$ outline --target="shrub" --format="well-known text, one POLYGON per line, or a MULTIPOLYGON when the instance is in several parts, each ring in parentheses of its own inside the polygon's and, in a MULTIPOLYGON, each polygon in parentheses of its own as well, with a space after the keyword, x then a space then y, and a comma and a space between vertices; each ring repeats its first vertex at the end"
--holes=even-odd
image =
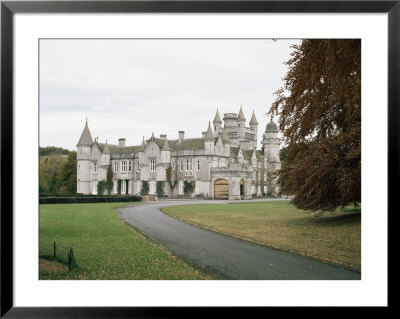
POLYGON ((149 191, 149 182, 147 181, 142 181, 141 194, 144 195, 148 195, 149 191))
POLYGON ((47 204, 70 203, 91 203, 112 202, 133 202, 141 200, 141 196, 122 196, 114 195, 110 196, 100 195, 68 195, 66 196, 55 196, 39 197, 39 204, 47 204))
POLYGON ((194 191, 195 186, 195 182, 194 181, 188 182, 189 181, 184 181, 184 193, 186 196, 191 195, 194 191))
POLYGON ((106 181, 99 181, 97 185, 97 194, 99 195, 103 195, 106 189, 106 181))
POLYGON ((117 193, 120 194, 121 194, 121 192, 122 180, 120 179, 118 179, 117 184, 118 182, 117 187, 117 193))
POLYGON ((158 196, 161 197, 164 195, 164 183, 165 185, 164 181, 157 181, 156 187, 156 191, 158 196))

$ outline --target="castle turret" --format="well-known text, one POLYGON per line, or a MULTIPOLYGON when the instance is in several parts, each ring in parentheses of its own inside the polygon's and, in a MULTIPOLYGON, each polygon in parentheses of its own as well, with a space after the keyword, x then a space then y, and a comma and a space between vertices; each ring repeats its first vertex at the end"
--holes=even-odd
POLYGON ((265 134, 263 136, 263 141, 262 141, 264 152, 264 167, 266 168, 267 176, 267 192, 269 193, 276 194, 278 190, 278 186, 277 186, 275 181, 267 175, 281 168, 280 155, 280 144, 282 143, 282 139, 278 137, 278 128, 271 118, 270 122, 266 126, 265 134))
POLYGON ((213 122, 214 126, 214 137, 218 137, 222 131, 222 121, 219 114, 218 110, 218 108, 213 122))
POLYGON ((77 145, 77 193, 90 194, 91 165, 92 149, 93 141, 88 125, 87 120, 80 138, 77 145))
POLYGON ((245 127, 246 117, 245 119, 243 112, 242 107, 241 105, 237 120, 237 126, 238 124, 237 132, 237 136, 239 139, 241 141, 245 139, 245 127))
POLYGON ((254 136, 254 144, 253 142, 252 147, 257 148, 257 144, 258 126, 258 122, 255 116, 255 113, 253 109, 253 113, 251 119, 249 123, 250 129, 252 133, 254 136))
POLYGON ((204 147, 206 153, 211 154, 214 152, 214 134, 213 134, 210 122, 209 123, 209 124, 205 138, 204 147))
POLYGON ((171 159, 171 151, 168 140, 167 139, 165 135, 164 143, 161 149, 161 163, 170 163, 171 159))

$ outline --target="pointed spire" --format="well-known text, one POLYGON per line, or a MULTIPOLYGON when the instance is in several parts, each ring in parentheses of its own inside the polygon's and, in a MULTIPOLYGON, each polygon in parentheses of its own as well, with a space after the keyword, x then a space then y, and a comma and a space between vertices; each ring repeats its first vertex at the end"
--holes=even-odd
POLYGON ((256 126, 258 125, 258 121, 256 119, 254 109, 253 112, 251 119, 249 123, 251 126, 256 126))
POLYGON ((231 142, 229 140, 229 138, 225 129, 224 128, 222 135, 222 140, 224 144, 227 143, 231 142))
POLYGON ((214 136, 211 128, 210 121, 209 124, 205 138, 207 140, 214 140, 214 136))
POLYGON ((245 121, 246 119, 244 116, 242 108, 242 107, 241 105, 240 110, 238 116, 238 120, 245 121))
POLYGON ((141 150, 144 150, 145 146, 145 139, 143 135, 143 138, 141 146, 141 150))
POLYGON ((86 123, 80 138, 78 143, 77 146, 90 146, 93 144, 93 140, 89 129, 88 126, 87 120, 86 118, 86 123))
POLYGON ((219 114, 218 109, 217 107, 217 111, 213 122, 215 124, 222 124, 222 121, 219 114))
POLYGON ((162 148, 162 151, 170 151, 170 148, 167 138, 165 138, 164 144, 162 148))

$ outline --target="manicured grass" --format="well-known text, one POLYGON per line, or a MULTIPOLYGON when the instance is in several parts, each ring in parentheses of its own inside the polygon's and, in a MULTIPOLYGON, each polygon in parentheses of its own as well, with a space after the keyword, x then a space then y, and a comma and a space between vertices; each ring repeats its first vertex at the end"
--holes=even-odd
POLYGON ((361 271, 361 214, 360 210, 349 209, 317 217, 314 214, 297 209, 287 201, 260 201, 248 203, 186 205, 162 208, 164 212, 174 217, 196 225, 222 233, 282 250, 316 258, 326 262, 340 264, 348 268, 361 271))
POLYGON ((64 255, 69 247, 73 248, 75 258, 79 268, 74 270, 70 273, 65 271, 52 271, 48 263, 41 262, 39 279, 101 279, 114 280, 121 279, 125 280, 154 279, 174 280, 179 279, 210 279, 207 275, 203 274, 172 255, 165 249, 152 243, 118 218, 113 209, 128 204, 126 203, 86 203, 84 204, 54 204, 40 205, 40 255, 51 255, 54 240, 57 244, 59 253, 64 255))

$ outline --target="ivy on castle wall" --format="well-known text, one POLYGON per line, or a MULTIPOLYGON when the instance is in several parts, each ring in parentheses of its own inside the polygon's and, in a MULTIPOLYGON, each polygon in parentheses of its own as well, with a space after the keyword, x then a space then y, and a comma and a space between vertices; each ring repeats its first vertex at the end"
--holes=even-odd
POLYGON ((148 195, 149 191, 149 182, 147 181, 142 181, 141 194, 144 195, 148 195))

